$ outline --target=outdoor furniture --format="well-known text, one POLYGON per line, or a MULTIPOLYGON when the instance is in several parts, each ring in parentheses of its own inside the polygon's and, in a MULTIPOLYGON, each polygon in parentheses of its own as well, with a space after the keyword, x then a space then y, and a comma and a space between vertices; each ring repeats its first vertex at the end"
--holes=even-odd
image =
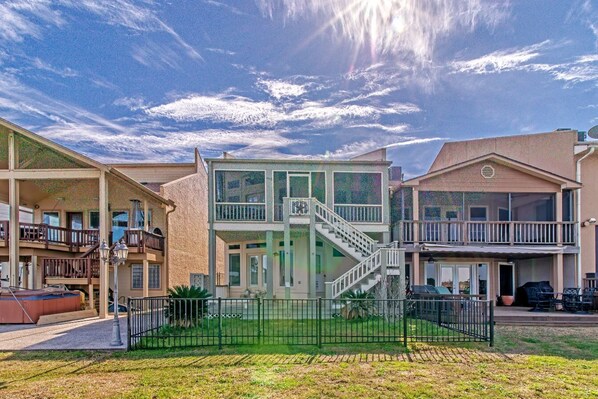
POLYGON ((527 289, 528 301, 534 307, 529 311, 546 311, 550 308, 551 304, 551 300, 549 296, 536 287, 531 287, 527 289))
POLYGON ((563 292, 562 297, 563 310, 570 312, 577 312, 580 308, 581 303, 580 299, 579 288, 565 288, 563 292))
POLYGON ((582 292, 581 299, 579 306, 579 310, 582 312, 587 313, 592 309, 594 302, 594 294, 596 290, 596 288, 584 288, 582 292))

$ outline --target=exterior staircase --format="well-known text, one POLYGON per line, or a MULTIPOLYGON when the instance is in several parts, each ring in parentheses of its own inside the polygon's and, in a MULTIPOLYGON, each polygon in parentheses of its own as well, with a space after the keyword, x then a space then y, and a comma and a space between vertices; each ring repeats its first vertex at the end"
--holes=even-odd
POLYGON ((378 243, 366 234, 362 232, 335 212, 314 198, 291 198, 289 204, 289 216, 309 216, 313 212, 315 229, 318 233, 344 252, 358 261, 358 264, 332 282, 326 282, 326 298, 333 299, 340 297, 344 293, 353 289, 364 291, 369 291, 381 281, 383 274, 397 275, 401 261, 400 251, 395 247, 390 248, 379 247, 378 243), (392 272, 386 268, 393 268, 392 272))

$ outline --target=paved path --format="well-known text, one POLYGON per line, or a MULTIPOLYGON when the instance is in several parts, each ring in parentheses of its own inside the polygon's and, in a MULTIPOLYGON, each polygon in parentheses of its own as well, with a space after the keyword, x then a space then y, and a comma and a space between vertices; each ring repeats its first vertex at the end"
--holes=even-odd
POLYGON ((96 317, 87 319, 42 326, 30 325, 0 325, 0 351, 38 350, 122 350, 126 349, 126 340, 127 322, 126 317, 120 317, 121 331, 121 339, 125 345, 118 347, 110 346, 113 319, 100 319, 96 317))

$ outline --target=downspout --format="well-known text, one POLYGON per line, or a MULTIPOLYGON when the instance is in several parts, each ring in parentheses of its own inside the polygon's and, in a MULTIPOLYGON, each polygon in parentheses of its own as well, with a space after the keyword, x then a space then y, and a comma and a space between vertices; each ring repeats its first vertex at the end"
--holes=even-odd
POLYGON ((169 257, 168 259, 169 253, 169 246, 170 226, 169 215, 176 210, 176 206, 172 201, 169 205, 170 209, 165 213, 167 231, 166 233, 164 249, 164 257, 166 264, 167 277, 166 275, 167 284, 164 286, 168 289, 170 282, 170 270, 169 257))
MULTIPOLYGON (((576 197, 577 230, 577 235, 579 250, 577 258, 577 286, 580 287, 582 286, 582 278, 581 274, 582 270, 582 261, 581 238, 581 189, 578 190, 576 197)), ((590 147, 589 152, 576 161, 576 181, 581 183, 581 162, 586 158, 594 153, 596 147, 590 147)))

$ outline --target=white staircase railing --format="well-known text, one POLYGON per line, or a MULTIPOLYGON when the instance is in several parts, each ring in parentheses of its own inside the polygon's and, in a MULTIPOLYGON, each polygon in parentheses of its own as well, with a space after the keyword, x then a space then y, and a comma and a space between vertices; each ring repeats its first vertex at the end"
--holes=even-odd
POLYGON ((360 231, 335 212, 317 200, 312 198, 313 211, 317 219, 328 225, 332 232, 336 234, 344 241, 355 248, 365 256, 370 256, 375 252, 377 242, 364 233, 360 231))
POLYGON ((382 266, 384 260, 387 267, 400 267, 400 250, 393 248, 380 248, 363 261, 358 264, 332 282, 325 282, 327 298, 337 298, 345 292, 351 289, 370 276, 382 266))

